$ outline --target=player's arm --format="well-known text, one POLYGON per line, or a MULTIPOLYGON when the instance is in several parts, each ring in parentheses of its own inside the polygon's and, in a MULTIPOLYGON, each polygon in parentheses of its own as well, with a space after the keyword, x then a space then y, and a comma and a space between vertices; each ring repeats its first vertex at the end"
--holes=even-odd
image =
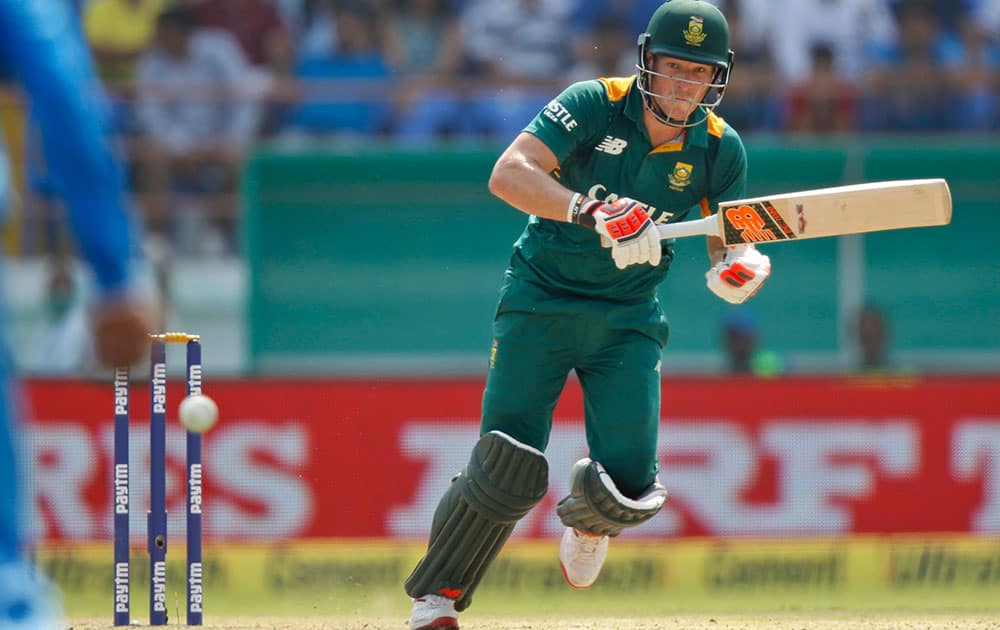
POLYGON ((607 202, 594 199, 565 187, 552 176, 561 163, 580 147, 593 143, 606 131, 609 113, 607 91, 598 81, 585 81, 570 86, 545 107, 504 152, 496 163, 489 182, 490 191, 522 212, 550 220, 576 224, 600 234, 602 244, 610 248, 615 265, 623 269, 629 265, 639 263, 660 264, 661 250, 658 233, 644 205, 632 199, 622 198, 607 202))
POLYGON ((93 267, 102 293, 120 293, 127 285, 130 232, 124 205, 123 174, 101 125, 104 109, 89 53, 66 3, 40 0, 0 3, 0 51, 17 74, 30 99, 32 111, 40 126, 46 161, 66 205, 70 223, 83 254, 93 267))
POLYGON ((602 237, 602 243, 612 248, 611 255, 617 267, 623 269, 632 264, 647 263, 655 267, 661 261, 661 247, 658 233, 644 205, 632 199, 620 198, 610 202, 604 202, 570 190, 559 183, 551 174, 558 166, 558 157, 538 138, 527 132, 520 134, 497 161, 489 182, 489 188, 492 193, 523 212, 552 220, 577 224, 593 230, 602 237))
POLYGON ((559 165, 556 155, 539 138, 522 131, 495 163, 489 182, 489 191, 522 212, 557 221, 567 221, 567 207, 575 194, 550 175, 559 165))
POLYGON ((31 101, 32 110, 41 128, 46 161, 60 194, 66 203, 70 225, 80 249, 96 275, 100 298, 94 315, 95 347, 99 360, 108 365, 128 365, 143 355, 150 325, 147 307, 130 294, 129 269, 132 228, 125 210, 123 171, 103 129, 104 105, 89 53, 68 3, 45 0, 20 0, 0 3, 0 54, 16 72, 31 101))

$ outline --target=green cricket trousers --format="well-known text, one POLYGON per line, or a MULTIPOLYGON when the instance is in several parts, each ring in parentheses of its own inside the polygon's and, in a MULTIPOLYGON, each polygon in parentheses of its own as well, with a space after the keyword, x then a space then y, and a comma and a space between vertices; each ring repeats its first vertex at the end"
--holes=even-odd
POLYGON ((656 297, 624 303, 565 295, 552 295, 536 285, 508 278, 504 284, 493 325, 493 345, 482 407, 482 434, 496 429, 543 452, 548 444, 554 409, 571 370, 575 370, 583 391, 586 435, 591 459, 601 462, 623 494, 634 499, 651 485, 658 471, 657 446, 660 398, 660 363, 669 328, 656 297))

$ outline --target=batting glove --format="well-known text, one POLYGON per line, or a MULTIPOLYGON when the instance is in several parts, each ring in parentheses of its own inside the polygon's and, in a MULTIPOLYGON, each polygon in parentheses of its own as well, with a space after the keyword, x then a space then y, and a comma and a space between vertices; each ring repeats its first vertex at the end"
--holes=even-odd
POLYGON ((733 304, 743 303, 757 292, 770 273, 771 267, 769 257, 761 253, 751 245, 736 245, 726 249, 723 259, 712 267, 706 274, 707 287, 719 297, 733 304))
POLYGON ((607 203, 592 199, 576 192, 569 206, 567 221, 594 229, 602 238, 602 244, 611 248, 612 257, 618 269, 624 269, 629 265, 647 263, 655 267, 661 262, 661 243, 658 232, 645 206, 636 200, 623 197, 607 203))

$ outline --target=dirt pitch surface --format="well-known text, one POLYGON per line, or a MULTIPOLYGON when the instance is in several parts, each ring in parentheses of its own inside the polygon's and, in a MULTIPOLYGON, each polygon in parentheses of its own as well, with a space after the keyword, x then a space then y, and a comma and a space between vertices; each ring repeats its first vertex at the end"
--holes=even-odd
MULTIPOLYGON (((637 617, 580 618, 576 619, 538 617, 534 618, 503 619, 469 615, 461 620, 462 630, 687 630, 698 629, 723 630, 1000 630, 1000 613, 992 612, 972 613, 963 611, 951 613, 885 612, 818 612, 739 614, 700 614, 666 615, 657 618, 637 617)), ((212 629, 255 630, 408 630, 406 618, 345 617, 267 618, 233 617, 209 620, 203 627, 212 629)), ((113 627, 106 621, 81 620, 70 625, 72 630, 109 630, 113 627)))

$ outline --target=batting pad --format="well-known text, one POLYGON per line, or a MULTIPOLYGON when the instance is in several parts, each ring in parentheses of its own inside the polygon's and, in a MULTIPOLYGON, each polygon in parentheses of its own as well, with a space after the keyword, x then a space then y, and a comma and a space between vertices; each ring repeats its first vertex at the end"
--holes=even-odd
POLYGON ((489 565, 506 542, 518 521, 528 513, 545 495, 548 485, 548 464, 541 452, 499 431, 491 431, 481 437, 474 447, 469 463, 455 478, 438 505, 433 518, 428 551, 405 582, 405 591, 412 597, 436 594, 455 599, 456 610, 461 611, 468 607, 473 593, 489 565))
POLYGON ((618 490, 610 476, 599 462, 584 457, 574 465, 570 475, 571 493, 559 502, 556 511, 565 525, 590 534, 616 536, 626 528, 638 525, 653 517, 662 508, 667 496, 667 491, 656 479, 638 499, 629 499, 618 490))

